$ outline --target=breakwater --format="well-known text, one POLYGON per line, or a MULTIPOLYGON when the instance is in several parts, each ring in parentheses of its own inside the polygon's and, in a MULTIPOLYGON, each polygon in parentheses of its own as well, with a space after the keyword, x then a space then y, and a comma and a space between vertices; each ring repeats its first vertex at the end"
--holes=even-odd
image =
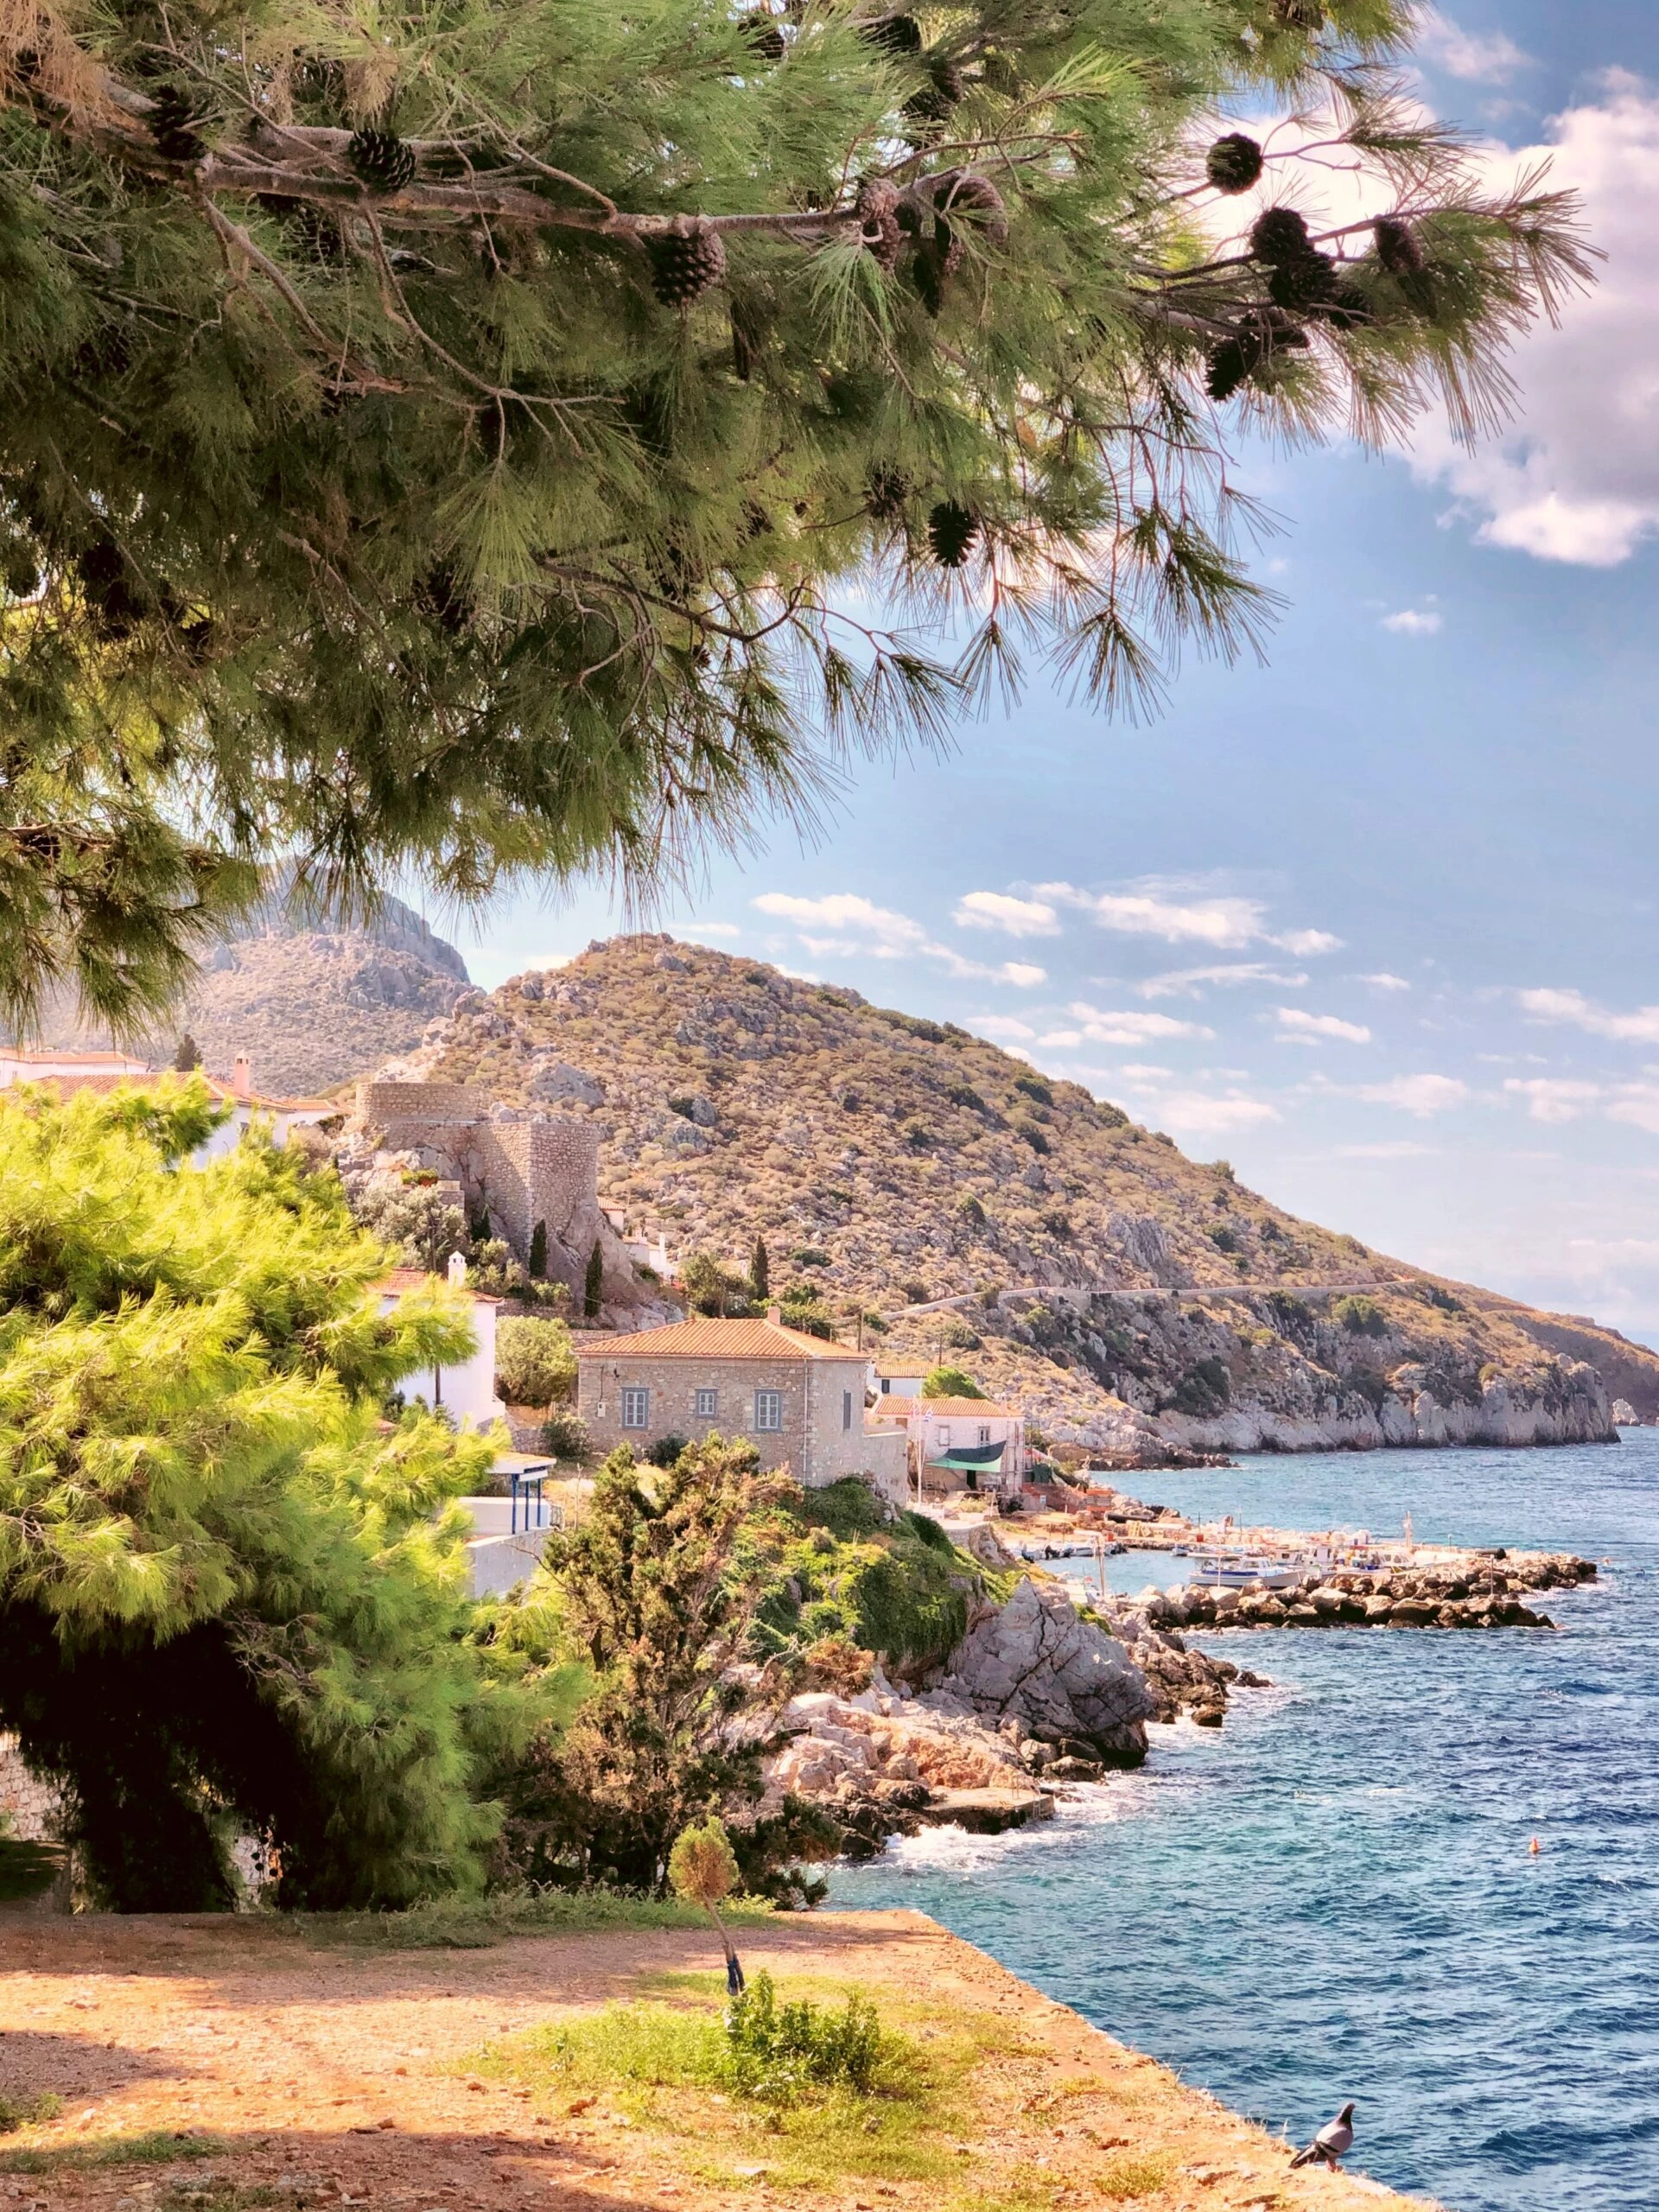
POLYGON ((1547 1591, 1575 1589, 1598 1577, 1595 1562, 1565 1552, 1484 1560, 1454 1556, 1446 1563, 1378 1574, 1335 1569, 1311 1570, 1281 1587, 1258 1582, 1231 1589, 1201 1584, 1092 1601, 1096 1609, 1114 1624, 1140 1615, 1157 1627, 1225 1629, 1373 1627, 1452 1629, 1547 1628, 1556 1625, 1551 1616, 1535 1611, 1525 1599, 1547 1591))

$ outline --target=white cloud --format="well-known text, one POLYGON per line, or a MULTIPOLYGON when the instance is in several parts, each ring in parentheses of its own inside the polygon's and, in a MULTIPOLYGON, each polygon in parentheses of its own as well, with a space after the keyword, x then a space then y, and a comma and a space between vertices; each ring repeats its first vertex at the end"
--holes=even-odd
POLYGON ((1471 33, 1435 10, 1426 10, 1418 21, 1417 50, 1439 69, 1460 80, 1497 85, 1508 84, 1518 72, 1535 66, 1532 58, 1503 33, 1471 33))
POLYGON ((1659 1044, 1659 1007, 1645 1006, 1628 1014, 1615 1014, 1598 1006, 1576 989, 1533 988, 1516 993, 1522 1012, 1536 1021, 1569 1023, 1594 1034, 1621 1041, 1659 1044))
POLYGON ((1074 1048, 1084 1041, 1082 1032, 1076 1030, 1058 1030, 1041 1036, 1038 1041, 1046 1049, 1063 1050, 1074 1048))
POLYGON ((931 940, 923 925, 905 914, 879 906, 860 894, 836 893, 812 899, 780 893, 766 893, 751 901, 759 912, 794 924, 804 949, 818 958, 929 959, 939 962, 955 979, 1005 982, 1026 989, 1046 981, 1046 970, 1031 963, 1010 962, 993 966, 963 958, 954 948, 931 940))
POLYGON ((688 941, 696 942, 704 938, 715 938, 723 939, 735 939, 743 933, 737 925, 721 922, 700 922, 688 927, 687 934, 688 941))
POLYGON ((927 938, 923 925, 899 913, 880 907, 858 894, 842 893, 812 899, 769 892, 753 898, 752 903, 760 912, 791 922, 802 929, 833 930, 838 933, 835 939, 804 938, 812 950, 830 952, 855 950, 880 957, 903 957, 922 950, 927 938))
POLYGON ((1068 905, 1090 913, 1100 926, 1121 934, 1154 937, 1171 944, 1202 944, 1221 951, 1242 950, 1255 943, 1267 943, 1301 957, 1336 949, 1342 940, 1326 931, 1305 930, 1275 934, 1267 927, 1267 908, 1260 899, 1205 892, 1187 881, 1147 877, 1122 891, 1093 893, 1062 881, 1034 886, 1037 897, 1046 904, 1068 905))
POLYGON ((1174 1071, 1166 1066, 1138 1063, 1124 1065, 1116 1071, 1122 1077, 1135 1081, 1155 1081, 1172 1077, 1174 1071))
POLYGON ((1554 1078, 1510 1078, 1504 1080, 1504 1092, 1527 1099, 1529 1117, 1544 1123, 1560 1123, 1576 1119, 1601 1096, 1601 1086, 1591 1082, 1554 1078))
POLYGON ((1386 971, 1359 975, 1357 980, 1382 990, 1391 993, 1409 991, 1412 985, 1406 980, 1386 971))
POLYGON ((1326 1039, 1366 1044, 1372 1041, 1372 1032, 1365 1026, 1347 1021, 1333 1015, 1317 1015, 1298 1008, 1280 1007, 1276 1011, 1281 1040, 1309 1043, 1326 1039))
POLYGON ((1443 419, 1424 423, 1414 439, 1414 467, 1421 475, 1448 485, 1465 508, 1483 518, 1479 536, 1486 542, 1548 560, 1606 567, 1623 562, 1659 527, 1659 92, 1627 72, 1610 72, 1601 80, 1601 99, 1573 107, 1554 119, 1548 143, 1512 152, 1495 149, 1486 165, 1494 183, 1549 160, 1551 185, 1577 189, 1588 237, 1607 254, 1593 290, 1565 303, 1558 327, 1541 325, 1516 349, 1511 365, 1522 397, 1517 418, 1507 435, 1471 449, 1454 442, 1443 419))
POLYGON ((1382 1084, 1358 1087, 1352 1095, 1368 1102, 1390 1106, 1422 1118, 1462 1105, 1471 1096, 1469 1086, 1460 1079, 1432 1073, 1395 1077, 1382 1084))
POLYGON ((1091 1042, 1131 1047, 1157 1039, 1212 1038, 1215 1033, 1208 1027, 1155 1013, 1103 1010, 1077 1001, 1066 1009, 1079 1023, 1082 1037, 1091 1042))
POLYGON ((1159 1122, 1171 1129, 1197 1135, 1222 1135, 1278 1122, 1281 1116, 1269 1103, 1235 1092, 1221 1097, 1187 1090, 1163 1095, 1156 1103, 1159 1122))
POLYGON ((1205 986, 1227 987, 1269 985, 1281 988, 1302 988, 1309 980, 1306 974, 1280 970, 1262 963, 1237 963, 1203 966, 1166 972, 1148 978, 1133 986, 1137 995, 1148 999, 1200 995, 1205 986))
POLYGON ((1608 1108, 1608 1117, 1614 1121, 1635 1126, 1650 1134, 1659 1135, 1659 1085, 1632 1084, 1621 1086, 1617 1098, 1608 1108))
POLYGON ((1437 611, 1406 609, 1383 616, 1380 626, 1390 632, 1411 636, 1430 636, 1438 634, 1443 628, 1443 618, 1437 611))
POLYGON ((958 926, 1000 930, 1016 938, 1058 935, 1061 927, 1054 907, 1047 903, 988 891, 973 891, 965 894, 952 916, 958 926))
POLYGON ((1311 957, 1340 949, 1343 940, 1331 932, 1316 930, 1295 930, 1268 936, 1267 941, 1298 957, 1311 957))
POLYGON ((995 1042, 1033 1041, 1037 1033, 1027 1023, 1016 1017, 998 1015, 976 1017, 974 1026, 977 1031, 995 1042))
POLYGON ((532 957, 523 963, 522 972, 550 972, 561 969, 570 963, 576 956, 573 953, 552 953, 532 957))

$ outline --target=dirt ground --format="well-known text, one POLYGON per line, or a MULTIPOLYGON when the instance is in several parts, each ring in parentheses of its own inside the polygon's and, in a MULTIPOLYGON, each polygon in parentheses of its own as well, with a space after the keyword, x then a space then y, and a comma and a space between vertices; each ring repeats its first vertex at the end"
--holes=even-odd
MULTIPOLYGON (((634 1994, 644 1982, 719 1965, 711 1937, 681 1929, 512 1938, 486 1950, 407 1952, 320 1947, 279 1924, 239 1920, 0 1916, 0 2097, 54 2092, 63 2102, 55 2120, 0 2138, 0 2212, 57 2212, 106 2204, 111 2212, 182 2212, 194 2206, 407 2207, 430 2212, 793 2212, 806 2201, 718 2143, 702 2145, 698 2166, 593 2098, 564 2103, 470 2071, 482 2048, 521 2031, 634 1994), (159 2131, 202 2131, 216 2139, 207 2155, 112 2163, 119 2139, 159 2131)), ((1290 2172, 1286 2146, 1040 1995, 919 1915, 892 1913, 784 1917, 741 1938, 747 1968, 853 1986, 912 2003, 919 1991, 950 2016, 993 2015, 1007 2063, 987 2063, 969 2085, 975 2122, 950 2148, 996 2198, 1017 2173, 1027 2202, 1067 2209, 1134 2200, 1147 2212, 1343 2212, 1412 2202, 1356 2173, 1290 2172)), ((904 2181, 817 2193, 811 2212, 939 2212, 939 2189, 904 2181)))

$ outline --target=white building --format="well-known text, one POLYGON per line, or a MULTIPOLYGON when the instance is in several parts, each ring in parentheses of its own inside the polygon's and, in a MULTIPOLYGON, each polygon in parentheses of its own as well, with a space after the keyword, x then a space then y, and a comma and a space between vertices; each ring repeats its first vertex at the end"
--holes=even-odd
POLYGON ((903 1424, 907 1440, 912 1496, 940 1497, 963 1491, 1018 1497, 1027 1464, 1024 1416, 1015 1409, 990 1400, 969 1398, 920 1398, 892 1393, 878 1397, 869 1416, 872 1424, 903 1424))
MULTIPOLYGON (((496 1325, 498 1299, 467 1288, 464 1262, 457 1257, 451 1264, 450 1283, 471 1301, 471 1321, 477 1348, 467 1361, 412 1373, 399 1386, 405 1401, 443 1409, 459 1427, 485 1427, 496 1420, 505 1420, 505 1408, 495 1394, 496 1325)), ((410 1293, 425 1289, 436 1279, 418 1268, 393 1268, 375 1285, 381 1313, 391 1313, 410 1293)))
MULTIPOLYGON (((0 1090, 24 1084, 39 1084, 63 1100, 89 1089, 106 1095, 170 1073, 129 1054, 115 1052, 54 1052, 0 1046, 0 1090)), ((190 1164, 199 1167, 232 1153, 256 1119, 270 1123, 276 1143, 284 1146, 291 1128, 320 1122, 342 1110, 337 1103, 326 1098, 263 1096, 255 1090, 248 1056, 238 1054, 230 1084, 197 1071, 214 1099, 231 1109, 227 1118, 190 1157, 190 1164)))

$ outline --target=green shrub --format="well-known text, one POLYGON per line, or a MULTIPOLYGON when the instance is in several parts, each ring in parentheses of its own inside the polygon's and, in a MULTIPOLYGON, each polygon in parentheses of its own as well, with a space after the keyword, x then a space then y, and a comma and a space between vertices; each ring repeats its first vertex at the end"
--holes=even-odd
POLYGON ((923 1383, 922 1395, 925 1399, 956 1398, 983 1399, 987 1395, 963 1369, 945 1364, 934 1367, 928 1374, 923 1383))
POLYGON ((986 1103, 981 1094, 970 1086, 964 1084, 949 1086, 945 1095, 950 1103, 964 1109, 981 1112, 987 1111, 986 1103))
POLYGON ((953 1319, 946 1324, 942 1332, 942 1341, 944 1347, 952 1350, 970 1351, 982 1348, 982 1339, 961 1319, 953 1319))
POLYGON ((1386 1315, 1376 1300, 1363 1294, 1344 1296, 1337 1300, 1332 1309, 1333 1319, 1349 1334, 1374 1338, 1384 1335, 1389 1328, 1386 1315))
POLYGON ((838 2009, 822 2008, 804 1999, 779 2004, 770 1974, 763 1970, 726 2010, 723 2077, 738 2094, 761 2102, 785 2106, 810 2092, 843 2089, 868 2094, 876 2087, 884 2051, 884 2037, 872 2002, 854 1991, 838 2009))
POLYGON ((808 1268, 823 1268, 831 1265, 831 1255, 823 1249, 811 1246, 797 1248, 791 1255, 791 1262, 799 1266, 808 1268))
POLYGON ((688 1444, 689 1440, 677 1433, 669 1433, 658 1439, 647 1448, 643 1455, 644 1463, 664 1471, 675 1466, 688 1444))
POLYGON ((1222 1253, 1235 1253, 1239 1248, 1239 1239, 1236 1231, 1224 1224, 1216 1224, 1210 1226, 1207 1231, 1209 1238, 1222 1253))
POLYGON ((1047 1156, 1051 1150, 1050 1142, 1045 1132, 1033 1122, 1020 1116, 1012 1125, 1015 1133, 1039 1155, 1047 1156))
POLYGON ((542 1433, 542 1450, 556 1459, 586 1465, 591 1452, 591 1441, 586 1425, 578 1416, 568 1410, 558 1410, 551 1414, 542 1433))
POLYGON ((925 1123, 918 1119, 912 1119, 903 1125, 902 1134, 906 1141, 912 1148, 920 1149, 926 1148, 931 1141, 931 1133, 925 1123))
POLYGON ((569 1328, 562 1320, 517 1316, 501 1320, 497 1327, 495 1374, 499 1394, 509 1403, 542 1408, 566 1402, 574 1391, 576 1379, 575 1355, 569 1328))
POLYGON ((1014 1077, 1014 1088, 1046 1108, 1052 1108, 1054 1103, 1052 1091, 1049 1084, 1034 1076, 1023 1075, 1014 1077))
POLYGON ((957 1211, 959 1217, 975 1226, 983 1226, 987 1219, 985 1210, 980 1200, 970 1193, 958 1201, 957 1211))

